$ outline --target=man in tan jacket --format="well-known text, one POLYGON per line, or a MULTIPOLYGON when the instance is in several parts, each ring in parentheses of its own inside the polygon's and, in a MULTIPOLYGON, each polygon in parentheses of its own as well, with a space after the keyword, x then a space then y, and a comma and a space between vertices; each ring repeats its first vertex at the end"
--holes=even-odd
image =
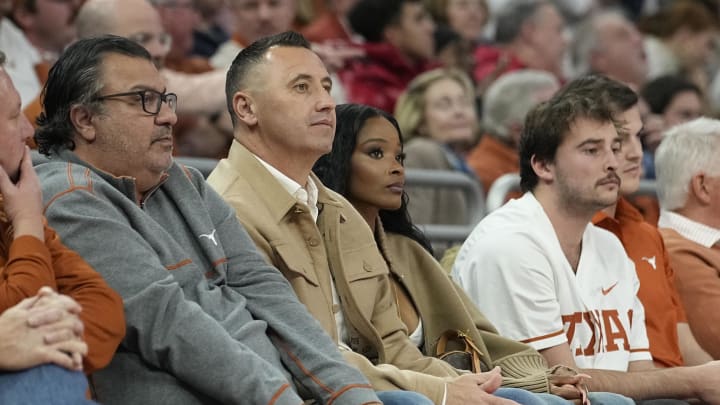
POLYGON ((435 404, 494 403, 505 401, 501 397, 512 398, 524 403, 537 403, 539 398, 523 390, 503 388, 497 391, 501 380, 499 368, 485 373, 464 375, 441 360, 424 356, 408 338, 407 331, 399 316, 388 275, 388 268, 365 221, 344 198, 323 186, 311 170, 316 160, 331 149, 335 127, 334 104, 330 95, 331 81, 323 63, 300 34, 284 33, 256 41, 240 53, 229 70, 226 91, 233 121, 235 138, 228 158, 221 161, 207 181, 236 209, 238 217, 268 261, 275 265, 290 282, 300 299, 342 349, 344 356, 367 375, 376 390, 401 389, 419 392, 429 397, 435 404))

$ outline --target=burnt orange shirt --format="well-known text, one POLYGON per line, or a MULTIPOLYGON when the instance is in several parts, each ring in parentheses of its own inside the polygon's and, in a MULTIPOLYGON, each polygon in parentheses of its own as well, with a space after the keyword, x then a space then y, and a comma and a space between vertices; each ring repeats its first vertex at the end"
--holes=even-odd
POLYGON ((720 311, 716 310, 720 307, 720 245, 709 248, 687 239, 672 229, 661 227, 660 232, 667 245, 673 265, 678 269, 676 276, 678 290, 687 311, 689 325, 697 341, 703 349, 715 359, 720 359, 720 311))
POLYGON ((42 286, 48 286, 60 293, 70 296, 82 306, 80 317, 84 324, 84 337, 88 347, 88 354, 84 360, 84 373, 89 374, 106 366, 110 361, 125 334, 125 322, 122 298, 106 284, 102 277, 82 259, 79 255, 62 244, 56 232, 46 224, 44 242, 32 236, 21 236, 9 243, 4 234, 0 243, 0 312, 4 311, 26 298, 34 296, 42 286))
POLYGON ((646 222, 640 212, 622 197, 617 204, 615 219, 602 212, 597 213, 592 220, 594 224, 615 234, 621 241, 630 259, 634 262, 640 285, 638 296, 645 309, 646 327, 652 356, 656 365, 660 367, 682 366, 684 362, 680 351, 676 324, 688 322, 674 282, 674 272, 669 260, 668 254, 658 229, 646 222))
POLYGON ((515 149, 499 140, 491 135, 485 133, 477 145, 471 151, 466 158, 466 162, 473 170, 482 183, 483 191, 487 194, 493 182, 502 175, 509 173, 519 173, 519 158, 518 153, 515 149))
POLYGON ((639 210, 645 221, 653 226, 657 227, 660 213, 659 203, 655 196, 645 195, 638 196, 633 196, 629 198, 629 202, 631 202, 633 206, 639 210))

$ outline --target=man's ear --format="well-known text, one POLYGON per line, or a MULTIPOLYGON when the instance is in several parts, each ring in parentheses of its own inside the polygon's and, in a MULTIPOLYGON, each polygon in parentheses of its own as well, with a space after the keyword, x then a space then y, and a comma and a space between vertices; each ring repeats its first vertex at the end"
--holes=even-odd
POLYGON ((93 114, 87 106, 79 105, 75 105, 71 107, 70 114, 70 120, 77 134, 88 143, 93 143, 96 138, 96 131, 93 122, 93 114))
POLYGON ((700 172, 691 177, 690 184, 690 192, 694 195, 695 199, 703 205, 709 205, 711 198, 708 186, 706 182, 706 173, 700 172))
POLYGON ((256 125, 258 121, 256 113, 256 108, 254 100, 250 94, 238 91, 234 94, 232 103, 234 111, 239 121, 243 122, 246 126, 252 126, 256 125))
POLYGON ((538 155, 532 155, 530 162, 533 170, 540 180, 547 182, 552 182, 554 179, 554 165, 552 162, 541 159, 536 156, 538 155))

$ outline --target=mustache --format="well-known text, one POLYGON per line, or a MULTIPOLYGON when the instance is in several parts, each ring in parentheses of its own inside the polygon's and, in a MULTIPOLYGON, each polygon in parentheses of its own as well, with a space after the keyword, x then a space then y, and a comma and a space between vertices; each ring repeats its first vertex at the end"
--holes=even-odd
POLYGON ((620 177, 614 172, 610 172, 606 177, 598 181, 597 185, 603 185, 613 183, 619 185, 620 185, 621 181, 620 177))

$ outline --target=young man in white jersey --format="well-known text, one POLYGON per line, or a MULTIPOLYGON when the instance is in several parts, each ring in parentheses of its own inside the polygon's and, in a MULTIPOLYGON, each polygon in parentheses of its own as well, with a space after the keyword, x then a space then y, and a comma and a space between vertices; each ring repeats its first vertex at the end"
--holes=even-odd
POLYGON ((639 284, 633 265, 616 236, 589 224, 593 214, 617 201, 620 185, 617 173, 621 139, 617 129, 622 125, 614 119, 608 101, 595 89, 579 86, 574 82, 549 101, 540 105, 528 115, 520 145, 521 185, 526 194, 521 198, 510 202, 481 221, 460 250, 452 274, 503 335, 529 344, 541 352, 551 366, 558 364, 575 365, 593 377, 588 383, 591 390, 616 392, 638 400, 661 398, 700 398, 711 403, 720 403, 720 362, 709 363, 703 366, 646 372, 653 369, 645 328, 643 308, 636 296, 639 284))

